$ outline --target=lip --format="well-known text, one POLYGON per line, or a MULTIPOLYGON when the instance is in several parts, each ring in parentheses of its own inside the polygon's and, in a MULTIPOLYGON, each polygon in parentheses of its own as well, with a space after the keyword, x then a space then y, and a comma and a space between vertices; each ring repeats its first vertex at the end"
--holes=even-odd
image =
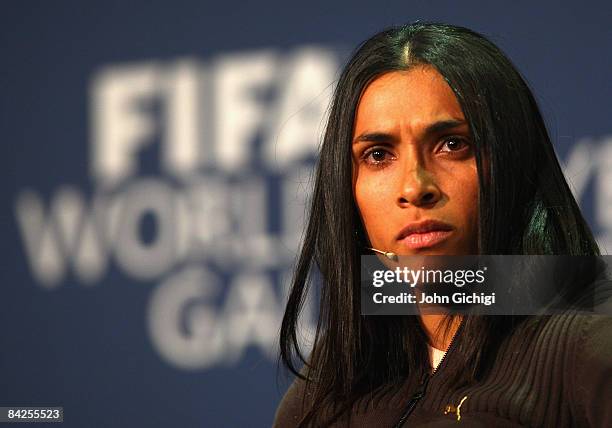
POLYGON ((421 222, 410 223, 400 231, 397 238, 403 245, 411 249, 417 249, 431 247, 447 239, 452 234, 454 229, 451 225, 435 220, 426 220, 421 222))

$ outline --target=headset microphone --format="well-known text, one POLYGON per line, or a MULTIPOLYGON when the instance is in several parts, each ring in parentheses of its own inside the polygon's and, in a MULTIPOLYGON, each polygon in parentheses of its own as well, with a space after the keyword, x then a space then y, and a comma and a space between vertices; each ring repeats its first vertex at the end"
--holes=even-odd
POLYGON ((375 252, 383 255, 389 259, 396 262, 398 261, 398 257, 395 253, 391 252, 387 252, 370 247, 366 247, 366 248, 375 252))

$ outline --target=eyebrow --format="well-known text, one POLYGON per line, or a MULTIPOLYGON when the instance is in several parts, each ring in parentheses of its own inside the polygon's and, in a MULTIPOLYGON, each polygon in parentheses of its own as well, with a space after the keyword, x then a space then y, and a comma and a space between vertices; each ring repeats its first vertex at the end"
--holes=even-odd
MULTIPOLYGON (((449 119, 451 120, 444 120, 433 123, 427 126, 423 135, 427 136, 443 132, 466 124, 468 123, 464 120, 449 119)), ((360 135, 353 140, 353 144, 360 142, 389 143, 394 143, 395 137, 390 134, 382 132, 373 132, 371 133, 365 133, 360 135)))

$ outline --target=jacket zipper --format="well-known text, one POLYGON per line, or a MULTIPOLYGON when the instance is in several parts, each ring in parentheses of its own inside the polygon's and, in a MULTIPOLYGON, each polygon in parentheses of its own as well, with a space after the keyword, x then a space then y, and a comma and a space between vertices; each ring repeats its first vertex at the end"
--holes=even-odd
POLYGON ((426 389, 430 379, 435 375, 439 367, 441 367, 446 357, 453 347, 455 340, 459 333, 463 325, 463 320, 452 338, 448 348, 439 363, 431 374, 425 374, 416 392, 408 402, 404 411, 397 423, 394 426, 394 428, 401 428, 414 409, 421 398, 425 395, 426 389))
POLYGON ((408 402, 406 408, 404 412, 394 427, 395 428, 401 428, 405 422, 412 412, 414 408, 420 399, 424 396, 426 387, 433 373, 431 375, 425 374, 424 378, 419 387, 417 391, 411 398, 408 402))

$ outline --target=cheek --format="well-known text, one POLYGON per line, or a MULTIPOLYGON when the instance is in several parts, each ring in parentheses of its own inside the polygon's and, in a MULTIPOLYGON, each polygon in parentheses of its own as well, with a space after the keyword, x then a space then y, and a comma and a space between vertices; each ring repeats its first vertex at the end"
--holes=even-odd
POLYGON ((468 170, 463 174, 458 176, 462 179, 454 179, 454 193, 458 202, 457 207, 464 217, 464 221, 467 225, 474 226, 478 224, 479 210, 479 186, 477 174, 475 167, 468 170))
POLYGON ((373 179, 360 175, 356 180, 354 188, 355 201, 360 213, 366 229, 371 236, 384 222, 384 216, 381 216, 381 213, 388 212, 392 202, 390 199, 390 187, 386 181, 382 179, 373 179))

